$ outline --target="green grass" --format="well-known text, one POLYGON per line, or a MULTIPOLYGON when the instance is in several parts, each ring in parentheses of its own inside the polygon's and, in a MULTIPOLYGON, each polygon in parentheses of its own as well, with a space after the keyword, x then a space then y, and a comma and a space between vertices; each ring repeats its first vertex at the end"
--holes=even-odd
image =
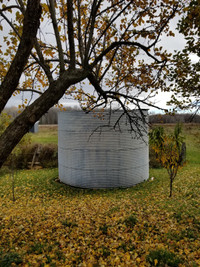
POLYGON ((31 137, 31 141, 34 143, 45 144, 57 144, 58 142, 58 136, 57 129, 57 125, 39 125, 39 129, 38 133, 31 133, 27 134, 31 137))
POLYGON ((190 166, 193 165, 200 164, 200 125, 196 124, 198 125, 193 124, 195 125, 185 125, 183 128, 183 132, 185 136, 185 138, 187 149, 187 159, 190 166))

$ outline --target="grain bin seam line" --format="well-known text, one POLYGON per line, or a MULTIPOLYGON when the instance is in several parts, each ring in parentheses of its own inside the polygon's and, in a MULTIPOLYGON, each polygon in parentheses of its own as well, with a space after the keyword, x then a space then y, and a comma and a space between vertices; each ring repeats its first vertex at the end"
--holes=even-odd
MULTIPOLYGON (((80 148, 74 149, 68 148, 58 147, 61 149, 65 151, 92 151, 90 150, 99 152, 104 151, 106 150, 104 149, 98 149, 100 150, 96 149, 91 149, 93 148, 87 149, 78 149, 80 148)), ((118 151, 126 151, 124 152, 128 151, 131 151, 140 150, 145 148, 145 146, 138 148, 132 148, 122 149, 118 149, 118 151)), ((110 152, 114 152, 117 150, 112 149, 108 149, 105 151, 110 152)))
MULTIPOLYGON (((91 171, 95 169, 96 170, 100 170, 104 171, 103 169, 91 168, 86 168, 88 169, 84 168, 86 169, 80 168, 74 168, 65 166, 61 164, 61 166, 62 166, 66 169, 74 170, 78 170, 83 172, 87 171, 91 171)), ((130 169, 131 168, 121 168, 115 169, 112 168, 109 170, 114 171, 118 171, 120 169, 120 171, 126 171, 134 169, 140 167, 148 166, 148 164, 142 164, 144 165, 140 165, 134 166, 134 167, 130 169)))

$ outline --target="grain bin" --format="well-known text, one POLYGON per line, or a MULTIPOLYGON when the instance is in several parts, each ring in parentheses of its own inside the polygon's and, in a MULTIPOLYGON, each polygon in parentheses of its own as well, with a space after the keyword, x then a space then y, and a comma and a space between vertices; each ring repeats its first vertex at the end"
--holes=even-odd
POLYGON ((29 131, 29 132, 34 133, 38 133, 39 123, 40 122, 36 122, 29 131))
MULTIPOLYGON (((119 124, 120 127, 115 128, 107 126, 108 120, 112 126, 115 123, 122 113, 121 111, 116 111, 109 114, 104 111, 104 119, 100 119, 92 113, 87 114, 82 111, 67 111, 58 113, 58 149, 59 177, 60 181, 69 185, 82 188, 102 188, 129 187, 148 179, 149 169, 149 160, 148 143, 147 124, 143 124, 139 118, 139 127, 143 132, 143 138, 136 137, 130 130, 130 125, 127 121, 126 116, 123 116, 119 124)), ((140 117, 140 111, 131 111, 138 117, 140 117)), ((147 120, 147 110, 143 111, 147 120)))

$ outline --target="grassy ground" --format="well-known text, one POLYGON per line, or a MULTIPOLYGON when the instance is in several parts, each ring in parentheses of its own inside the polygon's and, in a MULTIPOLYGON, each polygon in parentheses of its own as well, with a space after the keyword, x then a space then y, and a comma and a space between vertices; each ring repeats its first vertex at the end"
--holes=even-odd
MULTIPOLYGON (((161 266, 200 266, 200 152, 200 126, 185 125, 184 130, 186 136, 188 164, 180 170, 174 184, 174 194, 172 198, 168 198, 169 190, 169 181, 166 171, 161 169, 150 169, 150 177, 155 177, 134 187, 126 189, 102 190, 86 190, 72 188, 54 181, 58 176, 58 169, 50 169, 18 171, 14 177, 15 186, 13 186, 12 175, 6 172, 0 179, 0 266, 11 266, 11 262, 22 266, 161 266), (13 188, 16 199, 13 203, 13 188)), ((169 131, 171 126, 167 126, 169 131)))
POLYGON ((58 142, 57 125, 39 125, 39 129, 38 133, 29 133, 29 137, 30 136, 33 143, 48 144, 57 144, 58 142))

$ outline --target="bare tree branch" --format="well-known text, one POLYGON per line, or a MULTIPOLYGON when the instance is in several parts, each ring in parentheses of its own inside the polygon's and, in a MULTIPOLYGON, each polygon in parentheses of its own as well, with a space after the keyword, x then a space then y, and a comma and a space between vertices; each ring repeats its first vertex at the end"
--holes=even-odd
POLYGON ((73 14, 73 1, 69 0, 67 0, 67 15, 68 31, 69 46, 70 52, 70 67, 74 69, 75 67, 75 52, 74 35, 73 14))
POLYGON ((109 22, 107 26, 102 32, 101 34, 93 45, 91 49, 92 52, 94 48, 98 43, 102 37, 107 31, 110 27, 117 19, 118 18, 119 18, 122 13, 131 5, 132 1, 130 1, 115 17, 109 21, 109 22))
POLYGON ((15 8, 21 10, 21 8, 19 6, 15 5, 9 5, 11 6, 7 6, 1 9, 0 8, 0 12, 2 12, 15 8))
POLYGON ((81 4, 81 0, 77 0, 78 10, 78 17, 77 22, 78 32, 78 36, 79 48, 80 56, 82 64, 83 64, 84 59, 83 57, 84 51, 83 40, 82 36, 81 23, 81 12, 80 8, 81 4))
POLYGON ((99 84, 98 80, 97 79, 94 74, 93 74, 90 72, 87 78, 88 78, 90 82, 94 87, 99 95, 103 96, 105 99, 106 101, 106 97, 107 98, 105 93, 104 91, 99 84))
POLYGON ((39 60, 32 52, 31 55, 35 60, 43 69, 45 72, 50 83, 51 83, 53 82, 53 78, 51 73, 49 65, 48 65, 44 59, 40 46, 36 38, 35 37, 34 42, 35 48, 39 58, 39 60))
POLYGON ((19 38, 20 40, 21 37, 17 30, 16 29, 11 21, 5 16, 1 10, 0 9, 0 14, 6 21, 8 23, 15 33, 19 38))
POLYGON ((23 92, 31 92, 36 93, 40 95, 44 94, 40 91, 30 88, 22 89, 24 88, 18 88, 15 90, 23 92))
POLYGON ((89 35, 85 50, 85 62, 87 65, 89 55, 89 51, 91 46, 94 30, 94 27, 96 15, 99 7, 101 3, 101 2, 100 0, 98 4, 97 1, 98 0, 94 0, 93 3, 91 12, 88 24, 89 27, 86 27, 90 29, 89 31, 89 35))
POLYGON ((97 17, 102 15, 102 14, 107 12, 111 9, 118 6, 120 4, 124 2, 124 0, 120 0, 122 1, 119 1, 106 8, 97 14, 97 17))
POLYGON ((164 29, 169 22, 174 16, 175 15, 178 8, 178 3, 177 6, 176 4, 174 8, 173 6, 173 10, 170 16, 168 16, 166 20, 162 23, 157 36, 153 43, 150 45, 149 44, 149 49, 155 45, 158 41, 164 29))
POLYGON ((102 58, 112 50, 117 47, 125 45, 126 46, 134 46, 138 47, 143 50, 146 54, 158 63, 162 63, 166 60, 162 61, 159 60, 149 52, 149 46, 145 46, 140 43, 136 42, 124 41, 120 41, 118 42, 114 42, 101 53, 94 61, 91 65, 91 67, 94 67, 98 62, 102 60, 102 58))
POLYGON ((49 0, 49 8, 51 16, 53 26, 55 35, 58 48, 59 57, 60 63, 60 70, 61 74, 63 72, 65 68, 64 63, 64 59, 62 46, 61 42, 58 28, 57 23, 56 17, 55 10, 54 0, 49 0))

